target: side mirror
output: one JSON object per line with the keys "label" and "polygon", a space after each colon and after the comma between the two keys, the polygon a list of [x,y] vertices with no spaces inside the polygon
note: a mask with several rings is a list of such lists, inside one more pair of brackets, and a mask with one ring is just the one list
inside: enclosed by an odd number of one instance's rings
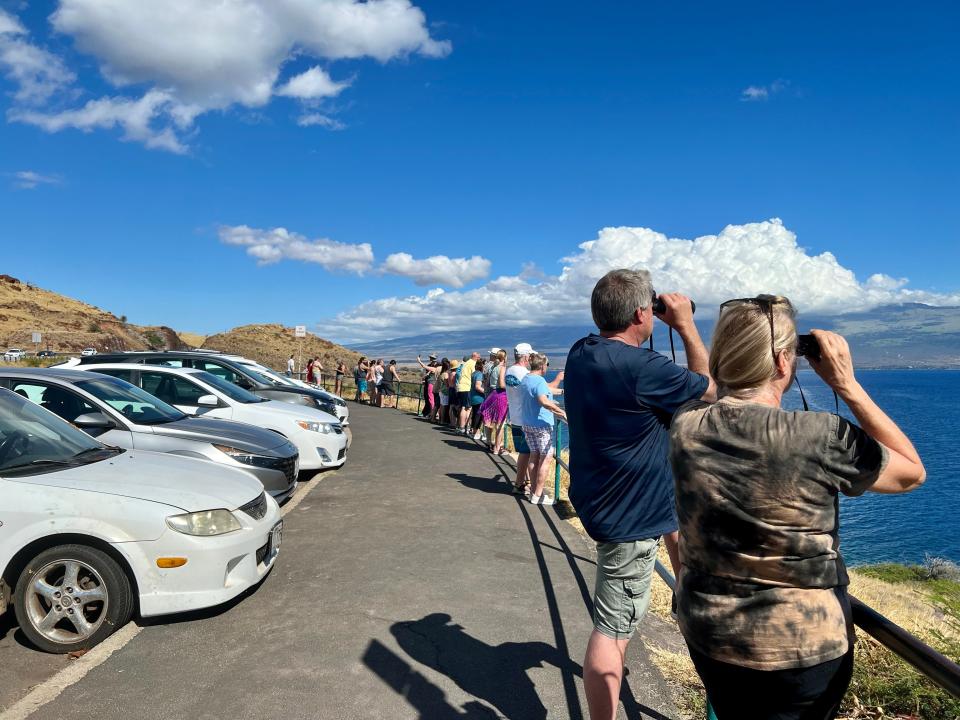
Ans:
{"label": "side mirror", "polygon": [[73,421],[74,425],[82,429],[93,429],[108,428],[114,426],[111,421],[103,412],[92,412],[79,415]]}
{"label": "side mirror", "polygon": [[235,384],[242,388],[247,390],[251,390],[254,386],[251,381],[244,377],[240,377]]}
{"label": "side mirror", "polygon": [[197,399],[197,405],[205,407],[218,407],[220,404],[219,399],[215,395],[211,394],[207,394],[202,396]]}

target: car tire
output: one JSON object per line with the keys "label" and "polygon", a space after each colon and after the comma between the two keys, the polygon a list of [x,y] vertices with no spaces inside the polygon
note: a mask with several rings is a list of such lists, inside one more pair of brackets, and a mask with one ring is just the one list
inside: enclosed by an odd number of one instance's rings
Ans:
{"label": "car tire", "polygon": [[50,653],[63,654],[92,648],[128,622],[134,611],[134,598],[129,580],[117,561],[101,550],[78,544],[68,544],[47,549],[30,560],[20,575],[14,594],[15,611],[19,626],[29,641],[40,650]]}

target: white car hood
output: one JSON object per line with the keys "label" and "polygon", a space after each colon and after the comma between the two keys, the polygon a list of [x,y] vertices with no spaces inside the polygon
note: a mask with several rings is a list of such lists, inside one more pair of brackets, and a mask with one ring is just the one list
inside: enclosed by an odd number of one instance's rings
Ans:
{"label": "white car hood", "polygon": [[259,409],[264,409],[286,415],[295,422],[298,420],[306,420],[325,423],[339,424],[339,419],[327,413],[315,408],[273,400],[262,403],[258,403],[250,406]]}
{"label": "white car hood", "polygon": [[111,458],[85,465],[32,476],[7,478],[18,482],[80,490],[134,498],[164,504],[190,512],[220,508],[233,510],[257,498],[264,491],[261,483],[246,472],[207,461],[163,453],[143,451],[126,451]]}

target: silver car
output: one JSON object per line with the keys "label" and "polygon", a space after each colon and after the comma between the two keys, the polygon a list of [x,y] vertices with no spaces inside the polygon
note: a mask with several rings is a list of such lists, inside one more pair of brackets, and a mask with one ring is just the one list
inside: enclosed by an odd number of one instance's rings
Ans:
{"label": "silver car", "polygon": [[256,477],[278,502],[288,497],[296,488],[299,465],[298,451],[294,445],[276,433],[243,423],[220,419],[191,417],[124,380],[104,375],[65,369],[49,368],[30,370],[0,370],[0,384],[60,416],[106,444],[129,449],[155,451],[204,459],[243,470]]}

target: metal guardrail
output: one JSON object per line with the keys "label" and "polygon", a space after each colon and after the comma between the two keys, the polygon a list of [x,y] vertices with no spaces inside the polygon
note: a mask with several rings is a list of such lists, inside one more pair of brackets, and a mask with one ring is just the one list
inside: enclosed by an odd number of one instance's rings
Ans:
{"label": "metal guardrail", "polygon": [[[395,394],[387,397],[396,398],[397,402],[387,407],[399,408],[399,398],[417,400],[416,414],[420,414],[423,402],[422,383],[410,381],[398,381],[393,384]],[[345,399],[355,399],[357,387],[352,374],[343,376],[340,395]],[[312,384],[334,394],[336,383],[335,374],[325,372],[321,374],[321,382]],[[306,372],[300,371],[293,374],[301,381],[306,382]],[[276,371],[285,375],[285,371]]]}
{"label": "metal guardrail", "polygon": [[[855,597],[850,596],[854,624],[900,657],[920,673],[954,696],[960,698],[960,666],[904,629]],[[556,446],[555,497],[560,498],[561,467],[569,473],[569,465],[561,459],[562,433],[566,423],[558,418],[556,425]],[[657,561],[655,570],[672,591],[675,587],[675,579],[666,567]]]}

